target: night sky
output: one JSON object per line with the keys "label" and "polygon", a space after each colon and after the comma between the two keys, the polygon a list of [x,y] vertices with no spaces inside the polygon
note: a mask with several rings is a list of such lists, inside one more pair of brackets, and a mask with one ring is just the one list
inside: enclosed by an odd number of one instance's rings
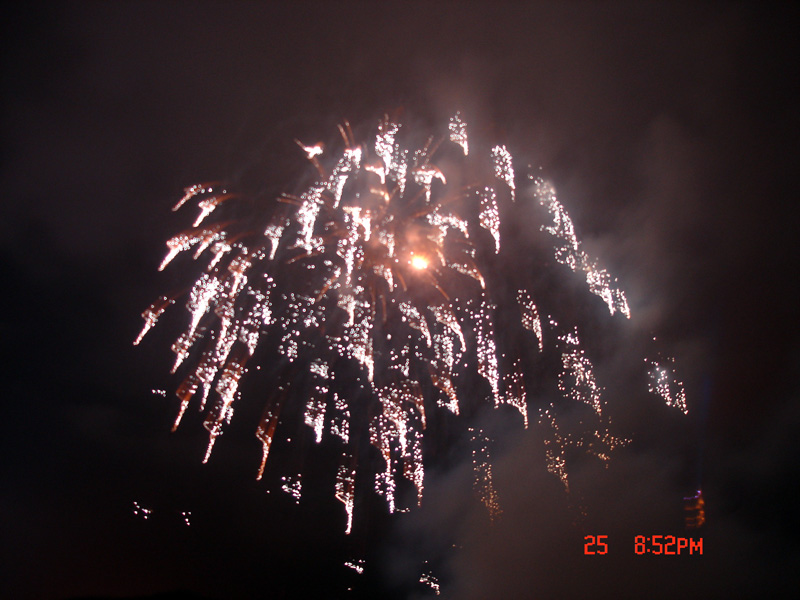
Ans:
{"label": "night sky", "polygon": [[[797,513],[800,418],[797,298],[798,109],[797,12],[777,3],[430,2],[286,3],[161,2],[29,3],[3,15],[0,254],[3,433],[0,439],[0,597],[33,599],[144,598],[432,597],[418,577],[432,570],[447,598],[773,598],[798,587]],[[281,459],[308,472],[306,494],[298,506],[272,482],[255,482],[261,447],[253,435],[267,376],[247,381],[242,406],[205,466],[206,432],[194,411],[177,433],[169,433],[177,406],[170,348],[185,316],[169,312],[140,347],[132,347],[146,306],[182,281],[180,269],[157,273],[167,239],[188,225],[186,214],[169,211],[187,184],[218,179],[254,194],[277,195],[308,167],[293,140],[335,142],[337,122],[372,123],[385,111],[401,111],[415,124],[443,128],[456,109],[475,119],[477,131],[508,146],[517,161],[539,169],[554,184],[590,254],[600,257],[629,295],[631,321],[604,315],[596,362],[618,432],[634,441],[614,454],[608,468],[590,456],[575,461],[569,496],[545,469],[541,432],[498,410],[473,417],[496,439],[494,475],[504,514],[492,524],[474,495],[466,440],[452,434],[428,469],[423,507],[389,518],[382,498],[369,494],[358,500],[355,535],[344,537],[344,514],[323,475],[336,464],[325,442],[299,455],[284,448]],[[676,363],[687,388],[690,413],[685,417],[639,389],[630,366],[653,334]],[[708,504],[703,556],[636,556],[635,535],[689,535],[682,526],[683,502],[700,481]],[[608,555],[584,556],[586,534],[608,535]],[[349,558],[367,559],[361,576],[342,565]],[[153,511],[148,519],[134,513],[134,502]]]}

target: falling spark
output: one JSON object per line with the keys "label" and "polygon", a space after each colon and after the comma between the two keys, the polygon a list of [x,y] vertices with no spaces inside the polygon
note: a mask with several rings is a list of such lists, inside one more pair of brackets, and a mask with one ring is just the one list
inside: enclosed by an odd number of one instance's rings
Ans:
{"label": "falling spark", "polygon": [[281,489],[293,498],[297,504],[299,503],[302,495],[302,478],[300,474],[293,476],[285,476],[281,478],[282,484]]}
{"label": "falling spark", "polygon": [[495,146],[492,150],[491,154],[494,164],[494,168],[495,176],[505,182],[510,189],[512,201],[515,197],[515,176],[512,164],[512,156],[505,146]]}
{"label": "falling spark", "polygon": [[685,389],[682,381],[675,376],[674,365],[674,358],[669,358],[662,360],[645,359],[645,362],[651,366],[649,373],[649,391],[660,396],[667,406],[675,407],[685,414],[689,413],[688,412]]}
{"label": "falling spark", "polygon": [[[525,388],[528,363],[549,350],[560,355],[559,388],[564,400],[590,407],[597,423],[590,437],[575,436],[560,427],[556,406],[538,407],[539,422],[549,432],[545,440],[548,469],[568,487],[566,449],[579,446],[605,460],[613,449],[626,442],[611,435],[601,386],[575,329],[561,328],[552,317],[544,321],[533,299],[535,273],[527,290],[495,285],[486,264],[515,266],[520,250],[500,241],[505,218],[520,203],[512,155],[504,145],[470,155],[466,121],[456,112],[441,139],[431,137],[420,147],[405,147],[402,124],[386,116],[378,122],[373,139],[357,144],[348,122],[339,127],[344,146],[338,151],[294,140],[313,167],[311,183],[297,195],[282,193],[253,217],[223,222],[219,214],[247,203],[218,183],[188,186],[173,210],[195,201],[199,212],[192,227],[170,238],[160,271],[188,256],[206,266],[183,296],[161,297],[143,313],[144,325],[134,344],[138,345],[165,311],[180,299],[188,314],[186,326],[173,345],[174,370],[185,374],[176,391],[179,403],[174,429],[196,397],[209,436],[204,462],[209,461],[215,443],[233,416],[249,361],[263,344],[274,354],[255,367],[278,365],[256,433],[263,450],[257,478],[261,479],[287,403],[299,403],[299,419],[312,430],[316,444],[329,435],[341,449],[333,493],[344,508],[347,534],[352,530],[360,442],[366,435],[377,452],[372,488],[385,499],[390,512],[408,510],[406,499],[397,495],[401,479],[412,485],[417,506],[422,502],[425,481],[423,441],[436,406],[456,416],[470,407],[475,390],[465,390],[460,375],[476,371],[491,405],[516,408],[527,428],[530,401]],[[541,229],[551,236],[556,261],[585,276],[589,291],[603,299],[610,312],[631,316],[625,296],[613,277],[583,251],[571,219],[548,183],[534,178],[533,194],[523,200],[544,213]],[[502,513],[492,479],[488,437],[479,429],[470,429],[477,494],[493,519]],[[651,389],[669,405],[687,411],[684,387],[663,364],[651,361]],[[505,355],[506,334],[497,315],[515,314],[537,353]],[[281,489],[299,503],[302,492],[302,472],[281,478]],[[150,515],[135,504],[135,515]],[[471,169],[481,159],[487,167]]]}
{"label": "falling spark", "polygon": [[365,561],[362,559],[353,559],[345,561],[344,566],[354,571],[359,575],[363,574],[365,567]]}
{"label": "falling spark", "polygon": [[441,595],[441,589],[438,578],[432,573],[433,572],[429,570],[421,574],[419,582],[428,587],[433,591],[436,596]]}
{"label": "falling spark", "polygon": [[467,124],[462,120],[459,111],[451,119],[449,125],[450,141],[459,145],[463,150],[464,156],[468,155]]}
{"label": "falling spark", "polygon": [[583,271],[589,288],[592,293],[603,299],[612,315],[618,312],[630,319],[630,312],[626,297],[623,291],[611,285],[616,282],[606,270],[598,268],[596,263],[580,248],[580,243],[576,235],[574,225],[568,213],[557,199],[555,189],[541,178],[534,178],[535,194],[540,204],[548,210],[554,222],[550,225],[541,225],[542,230],[546,231],[559,240],[559,244],[555,247],[555,257],[559,262],[568,266],[574,271]]}
{"label": "falling spark", "polygon": [[133,501],[133,514],[140,517],[144,520],[147,520],[149,518],[153,511],[140,505],[137,501]]}
{"label": "falling spark", "polygon": [[492,521],[496,520],[502,513],[497,492],[493,484],[491,459],[489,447],[491,440],[481,429],[469,428],[470,438],[473,445],[472,450],[472,460],[474,475],[474,487],[479,499],[486,509]]}
{"label": "falling spark", "polygon": [[355,467],[353,458],[345,455],[342,462],[339,466],[336,478],[335,489],[335,498],[344,504],[347,517],[347,522],[344,533],[349,534],[352,528],[355,486]]}
{"label": "falling spark", "polygon": [[545,449],[545,454],[548,472],[556,476],[562,483],[566,491],[569,491],[569,483],[566,465],[566,449],[571,439],[561,432],[555,417],[555,406],[551,403],[548,407],[539,409],[539,422],[548,426],[550,435],[544,439]]}
{"label": "falling spark", "polygon": [[543,352],[544,346],[543,330],[540,317],[535,304],[529,294],[523,290],[517,291],[517,298],[522,314],[521,319],[521,323],[524,328],[534,333],[537,339],[539,352]]}

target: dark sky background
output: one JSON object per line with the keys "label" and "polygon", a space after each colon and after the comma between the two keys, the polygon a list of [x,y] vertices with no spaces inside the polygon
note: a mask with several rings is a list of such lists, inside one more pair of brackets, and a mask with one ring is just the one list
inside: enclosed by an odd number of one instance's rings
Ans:
{"label": "dark sky background", "polygon": [[[798,123],[797,12],[783,3],[422,3],[71,2],[29,3],[3,15],[0,254],[3,433],[0,437],[0,597],[45,599],[146,597],[178,592],[207,598],[425,597],[419,574],[432,568],[447,598],[730,597],[776,596],[798,585],[798,385],[797,277]],[[261,453],[252,422],[235,418],[208,465],[201,465],[206,435],[197,418],[172,435],[175,379],[168,375],[171,339],[181,326],[175,312],[136,349],[131,344],[141,326],[140,312],[176,281],[177,274],[156,273],[167,240],[188,218],[169,210],[187,184],[222,179],[265,193],[287,186],[302,160],[292,139],[333,140],[338,121],[364,122],[401,107],[420,122],[442,127],[457,108],[472,116],[522,163],[541,166],[575,221],[586,248],[617,275],[634,312],[597,362],[619,430],[635,441],[614,456],[608,469],[588,458],[575,464],[569,497],[544,469],[541,431],[491,413],[480,418],[497,439],[495,479],[504,517],[491,525],[472,492],[468,450],[458,445],[429,472],[421,509],[389,519],[379,498],[364,498],[356,536],[343,537],[344,513],[329,491],[309,486],[301,505],[254,476]],[[689,394],[690,414],[684,418],[646,394],[630,394],[625,362],[653,332],[665,353],[674,355]],[[701,477],[708,507],[703,556],[636,556],[634,535],[682,534],[682,499]],[[608,556],[584,556],[585,534],[609,535]],[[312,472],[328,460],[323,444],[300,460]],[[348,557],[366,557],[366,572],[359,577],[342,565]],[[154,511],[147,521],[133,513],[134,501]]]}

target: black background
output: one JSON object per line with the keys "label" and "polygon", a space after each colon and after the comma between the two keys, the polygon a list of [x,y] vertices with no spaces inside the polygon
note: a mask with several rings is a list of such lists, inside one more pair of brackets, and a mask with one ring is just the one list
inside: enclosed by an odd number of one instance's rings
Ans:
{"label": "black background", "polygon": [[[413,597],[426,591],[416,580],[431,567],[449,598],[613,597],[748,597],[783,592],[797,578],[797,331],[797,109],[796,12],[779,3],[592,3],[375,2],[369,3],[75,2],[27,4],[3,15],[0,257],[3,430],[0,439],[0,593],[7,598],[145,597],[182,591],[189,597]],[[626,400],[613,353],[604,362],[610,404],[620,406],[622,431],[637,439],[605,468],[587,460],[573,474],[574,493],[567,497],[543,467],[540,434],[487,416],[487,428],[503,434],[494,476],[506,512],[493,526],[472,498],[468,450],[460,448],[428,477],[425,503],[419,511],[389,519],[378,499],[364,501],[360,536],[343,538],[344,513],[328,492],[308,495],[297,508],[285,494],[253,481],[260,451],[250,423],[233,422],[208,465],[201,465],[205,434],[197,419],[170,435],[176,381],[168,376],[169,346],[180,323],[160,324],[141,348],[130,346],[141,326],[139,315],[176,277],[156,272],[166,241],[187,219],[168,211],[186,184],[223,178],[268,193],[287,184],[302,166],[294,140],[331,140],[339,121],[365,122],[397,107],[438,128],[458,109],[479,117],[480,126],[553,181],[590,254],[601,256],[626,288],[634,315],[623,338],[657,332],[665,351],[676,356],[689,391],[689,418],[660,407],[645,409]],[[704,556],[636,557],[632,536],[680,533],[681,496],[691,492],[699,464],[708,506]],[[583,534],[609,535],[611,549],[606,557],[583,556]],[[366,556],[368,568],[361,577],[342,566],[348,556]],[[307,466],[327,461],[324,444],[303,460]],[[134,501],[154,511],[147,521],[133,513]],[[587,519],[574,524],[582,505]],[[192,512],[190,528],[179,513]]]}

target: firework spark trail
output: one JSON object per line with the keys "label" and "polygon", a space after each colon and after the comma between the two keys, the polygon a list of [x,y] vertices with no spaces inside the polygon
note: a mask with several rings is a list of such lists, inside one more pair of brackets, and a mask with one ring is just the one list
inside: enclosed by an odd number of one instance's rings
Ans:
{"label": "firework spark trail", "polygon": [[441,595],[441,587],[438,579],[429,568],[426,572],[422,573],[419,579],[420,583],[425,585],[433,591],[436,596]]}
{"label": "firework spark trail", "polygon": [[593,365],[580,348],[580,341],[576,330],[557,337],[563,343],[564,349],[562,356],[562,371],[559,377],[559,388],[563,395],[569,399],[589,405],[599,417],[602,413],[602,388],[598,385],[593,372]]}
{"label": "firework spark trail", "polygon": [[518,290],[517,297],[521,312],[521,323],[524,328],[534,333],[537,339],[539,352],[543,352],[544,346],[543,330],[540,317],[536,306],[529,293],[524,290]]}
{"label": "firework spark trail", "polygon": [[136,516],[140,516],[143,520],[147,520],[149,518],[153,511],[152,509],[146,508],[140,505],[138,502],[134,501],[133,504],[133,514]]}
{"label": "firework spark trail", "polygon": [[344,504],[347,518],[345,533],[349,535],[352,530],[354,502],[355,488],[355,463],[354,458],[344,453],[341,464],[338,467],[335,486],[335,498]]}
{"label": "firework spark trail", "polygon": [[460,412],[457,393],[453,381],[455,375],[454,368],[466,348],[463,332],[453,311],[447,304],[431,308],[436,321],[436,329],[434,335],[434,359],[430,364],[430,374],[432,383],[444,393],[447,399],[439,398],[436,403],[456,415]]}
{"label": "firework spark trail", "polygon": [[574,271],[580,270],[584,272],[590,291],[601,298],[606,303],[611,314],[618,312],[630,319],[630,312],[626,297],[623,291],[611,285],[615,282],[606,270],[598,268],[597,263],[591,259],[580,247],[580,243],[576,235],[574,225],[568,213],[557,199],[554,187],[537,176],[534,180],[534,192],[540,204],[548,210],[553,220],[553,225],[542,225],[542,230],[546,231],[562,242],[555,250],[555,257],[559,262],[568,266]]}
{"label": "firework spark trail", "polygon": [[500,219],[495,191],[490,187],[486,187],[479,192],[481,205],[479,219],[480,217],[480,225],[488,230],[492,235],[495,241],[495,253],[499,253],[500,249]]}
{"label": "firework spark trail", "polygon": [[364,559],[353,559],[347,560],[344,564],[344,566],[355,571],[358,575],[363,574],[365,568]]}
{"label": "firework spark trail", "polygon": [[478,365],[478,373],[485,378],[490,385],[495,406],[496,408],[501,403],[498,364],[494,330],[491,315],[495,308],[482,297],[477,308],[472,311],[474,315]]}
{"label": "firework spark trail", "polygon": [[675,407],[685,414],[687,414],[688,410],[684,385],[682,381],[677,378],[674,369],[674,357],[660,360],[645,359],[645,362],[651,366],[649,373],[650,380],[648,388],[650,392],[658,395],[664,401],[667,406]]}
{"label": "firework spark trail", "polygon": [[[614,436],[610,433],[611,419],[603,412],[606,404],[602,396],[603,388],[598,384],[594,371],[594,367],[582,348],[577,328],[568,331],[556,334],[561,355],[562,369],[558,377],[558,388],[564,398],[573,402],[583,404],[591,408],[595,416],[594,426],[587,435],[577,431],[562,431],[554,403],[539,408],[539,423],[546,427],[545,452],[548,471],[560,479],[566,491],[569,491],[569,478],[566,459],[568,448],[582,448],[602,460],[607,462],[611,452],[617,448],[628,444],[631,440]],[[549,316],[548,323],[554,333],[560,330],[558,322]],[[526,299],[526,295],[522,294],[518,297]]]}
{"label": "firework spark trail", "polygon": [[482,429],[469,428],[470,438],[473,445],[472,450],[472,461],[474,473],[474,487],[479,499],[486,509],[491,520],[499,518],[502,514],[498,495],[493,483],[491,455],[489,447],[492,441]]}
{"label": "firework spark trail", "polygon": [[[176,356],[173,371],[193,363],[176,392],[180,402],[175,428],[195,395],[203,411],[214,389],[203,423],[210,436],[204,462],[209,459],[216,440],[232,417],[247,364],[265,338],[283,365],[256,432],[263,451],[257,478],[262,477],[285,403],[306,389],[300,419],[313,430],[317,444],[328,434],[342,445],[334,492],[346,511],[346,532],[351,532],[359,467],[358,430],[366,428],[382,463],[374,474],[374,490],[385,498],[390,511],[403,510],[396,495],[400,478],[411,482],[421,503],[424,489],[423,438],[432,405],[459,416],[471,404],[458,383],[460,374],[475,369],[485,384],[491,404],[515,407],[528,427],[528,398],[525,387],[526,364],[518,354],[508,358],[499,350],[497,315],[518,311],[518,326],[534,335],[539,356],[550,346],[561,355],[560,391],[566,400],[590,406],[598,422],[590,440],[560,431],[555,406],[539,408],[539,420],[552,434],[546,439],[548,467],[568,488],[565,449],[583,446],[601,458],[624,441],[610,435],[599,384],[575,330],[562,330],[551,316],[544,327],[531,290],[519,289],[511,300],[489,286],[483,272],[488,256],[513,257],[501,244],[502,216],[519,200],[512,155],[504,145],[487,148],[484,155],[493,176],[455,189],[436,163],[439,152],[448,152],[448,163],[476,159],[475,146],[470,150],[465,119],[458,112],[449,122],[445,139],[431,138],[419,149],[402,146],[402,125],[387,117],[380,120],[372,143],[357,144],[348,123],[339,128],[345,146],[338,154],[295,140],[319,176],[298,195],[283,194],[254,220],[223,220],[240,198],[215,182],[187,187],[173,211],[195,200],[200,211],[191,228],[170,238],[160,271],[189,250],[193,260],[208,263],[187,294],[188,326],[171,347]],[[553,220],[541,228],[552,236],[557,261],[585,275],[589,291],[603,299],[611,312],[630,316],[625,294],[615,286],[613,278],[582,251],[572,221],[548,183],[536,178],[533,198]],[[488,456],[489,439],[483,431],[471,429],[479,495],[493,519],[500,514]],[[659,363],[653,361],[651,390],[670,405],[686,410],[684,387]],[[133,344],[138,344],[176,298],[162,297],[143,313],[144,327]],[[366,408],[333,382],[352,380],[355,367],[368,400]],[[302,473],[282,477],[281,487],[299,502],[302,490]],[[487,249],[479,244],[481,228],[494,240]]]}
{"label": "firework spark trail", "polygon": [[467,131],[467,124],[462,120],[459,111],[451,119],[449,125],[450,141],[459,145],[462,149],[465,156],[469,154]]}
{"label": "firework spark trail", "polygon": [[318,444],[321,441],[325,423],[325,416],[327,405],[327,400],[329,388],[327,384],[328,374],[328,365],[320,361],[313,361],[310,366],[310,372],[315,383],[314,388],[308,399],[304,416],[304,423],[315,431],[315,439]]}
{"label": "firework spark trail", "polygon": [[548,472],[558,477],[566,490],[569,491],[569,482],[566,465],[566,450],[572,440],[568,436],[561,432],[559,425],[555,417],[555,406],[551,403],[547,408],[539,408],[539,420],[540,424],[546,424],[549,428],[549,436],[544,439],[545,451]]}
{"label": "firework spark trail", "polygon": [[512,202],[515,198],[515,178],[511,155],[505,146],[497,146],[493,148],[491,153],[494,164],[495,176],[499,179],[504,181],[508,186],[511,192],[511,196]]}

